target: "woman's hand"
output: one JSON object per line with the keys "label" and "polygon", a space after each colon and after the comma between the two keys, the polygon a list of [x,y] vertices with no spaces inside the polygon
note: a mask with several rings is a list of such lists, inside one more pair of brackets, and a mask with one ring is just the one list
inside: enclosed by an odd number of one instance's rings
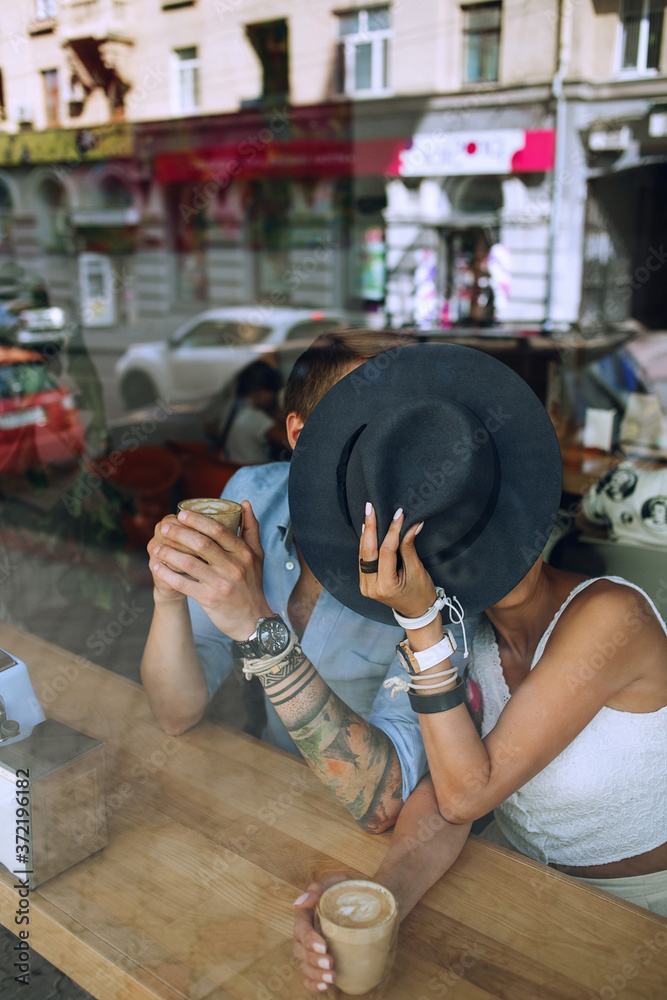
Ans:
{"label": "woman's hand", "polygon": [[314,929],[314,919],[315,907],[324,889],[337,882],[346,880],[350,876],[343,874],[337,874],[321,881],[312,883],[304,894],[295,901],[294,928],[294,942],[293,953],[301,965],[305,980],[305,987],[314,992],[321,992],[327,989],[329,985],[335,981],[335,973],[333,969],[333,958],[327,953],[327,941]]}
{"label": "woman's hand", "polygon": [[[376,514],[369,502],[366,506],[366,516],[360,542],[360,560],[369,561],[378,560],[378,573],[362,572],[360,566],[360,588],[363,595],[391,607],[404,617],[415,618],[424,614],[435,600],[435,586],[415,550],[415,539],[424,522],[412,526],[406,533],[403,542],[399,545],[404,516],[401,507],[397,511],[384,539],[378,549]],[[399,552],[403,563],[399,570],[397,556]]]}

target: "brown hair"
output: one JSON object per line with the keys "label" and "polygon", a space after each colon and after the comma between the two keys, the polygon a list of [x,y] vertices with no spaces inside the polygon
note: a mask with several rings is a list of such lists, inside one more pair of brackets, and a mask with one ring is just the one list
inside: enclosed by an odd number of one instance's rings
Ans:
{"label": "brown hair", "polygon": [[354,367],[387,351],[404,345],[412,340],[409,334],[388,330],[351,329],[330,331],[321,335],[295,362],[286,384],[284,400],[284,410],[286,414],[294,412],[305,421],[328,390]]}

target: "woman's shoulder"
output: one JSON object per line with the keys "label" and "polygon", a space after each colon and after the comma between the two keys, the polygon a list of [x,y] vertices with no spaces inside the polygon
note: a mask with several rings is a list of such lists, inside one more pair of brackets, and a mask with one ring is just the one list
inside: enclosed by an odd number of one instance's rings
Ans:
{"label": "woman's shoulder", "polygon": [[630,635],[636,634],[643,625],[654,622],[664,634],[664,627],[648,595],[636,585],[620,577],[582,578],[568,593],[562,607],[559,624],[563,628],[575,627],[580,635],[582,630],[591,638],[602,635],[606,636],[623,633]]}

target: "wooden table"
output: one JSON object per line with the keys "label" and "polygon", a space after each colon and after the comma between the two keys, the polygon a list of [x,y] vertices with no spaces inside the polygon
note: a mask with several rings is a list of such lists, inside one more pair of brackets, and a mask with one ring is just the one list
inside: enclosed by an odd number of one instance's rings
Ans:
{"label": "wooden table", "polygon": [[[174,740],[153,723],[142,687],[5,624],[0,626],[0,645],[27,661],[36,691],[54,719],[105,741],[109,843],[107,848],[40,886],[30,897],[30,945],[100,1000],[289,1000],[306,996],[291,950],[292,902],[310,881],[341,870],[372,877],[387,849],[390,837],[363,834],[301,761],[229,728],[206,722]],[[450,995],[458,1000],[585,1000],[620,996],[624,1000],[663,1000],[667,994],[667,921],[473,836],[451,871],[433,887],[402,925],[394,981],[387,1000],[433,1000]],[[0,877],[0,921],[14,932],[17,895],[9,877]]]}

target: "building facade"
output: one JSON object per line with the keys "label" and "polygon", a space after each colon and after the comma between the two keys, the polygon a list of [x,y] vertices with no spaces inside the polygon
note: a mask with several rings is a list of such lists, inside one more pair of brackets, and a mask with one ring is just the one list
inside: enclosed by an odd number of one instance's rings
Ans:
{"label": "building facade", "polygon": [[366,310],[394,326],[515,323],[598,326],[633,316],[651,327],[667,326],[663,297],[651,276],[663,265],[664,185],[667,160],[667,41],[663,5],[653,0],[553,0],[454,3],[450,0],[416,0],[364,6],[295,0],[17,0],[0,19],[0,295],[10,296],[19,284],[43,278],[53,298],[79,315],[84,326],[158,331],[210,305],[257,302]]}

